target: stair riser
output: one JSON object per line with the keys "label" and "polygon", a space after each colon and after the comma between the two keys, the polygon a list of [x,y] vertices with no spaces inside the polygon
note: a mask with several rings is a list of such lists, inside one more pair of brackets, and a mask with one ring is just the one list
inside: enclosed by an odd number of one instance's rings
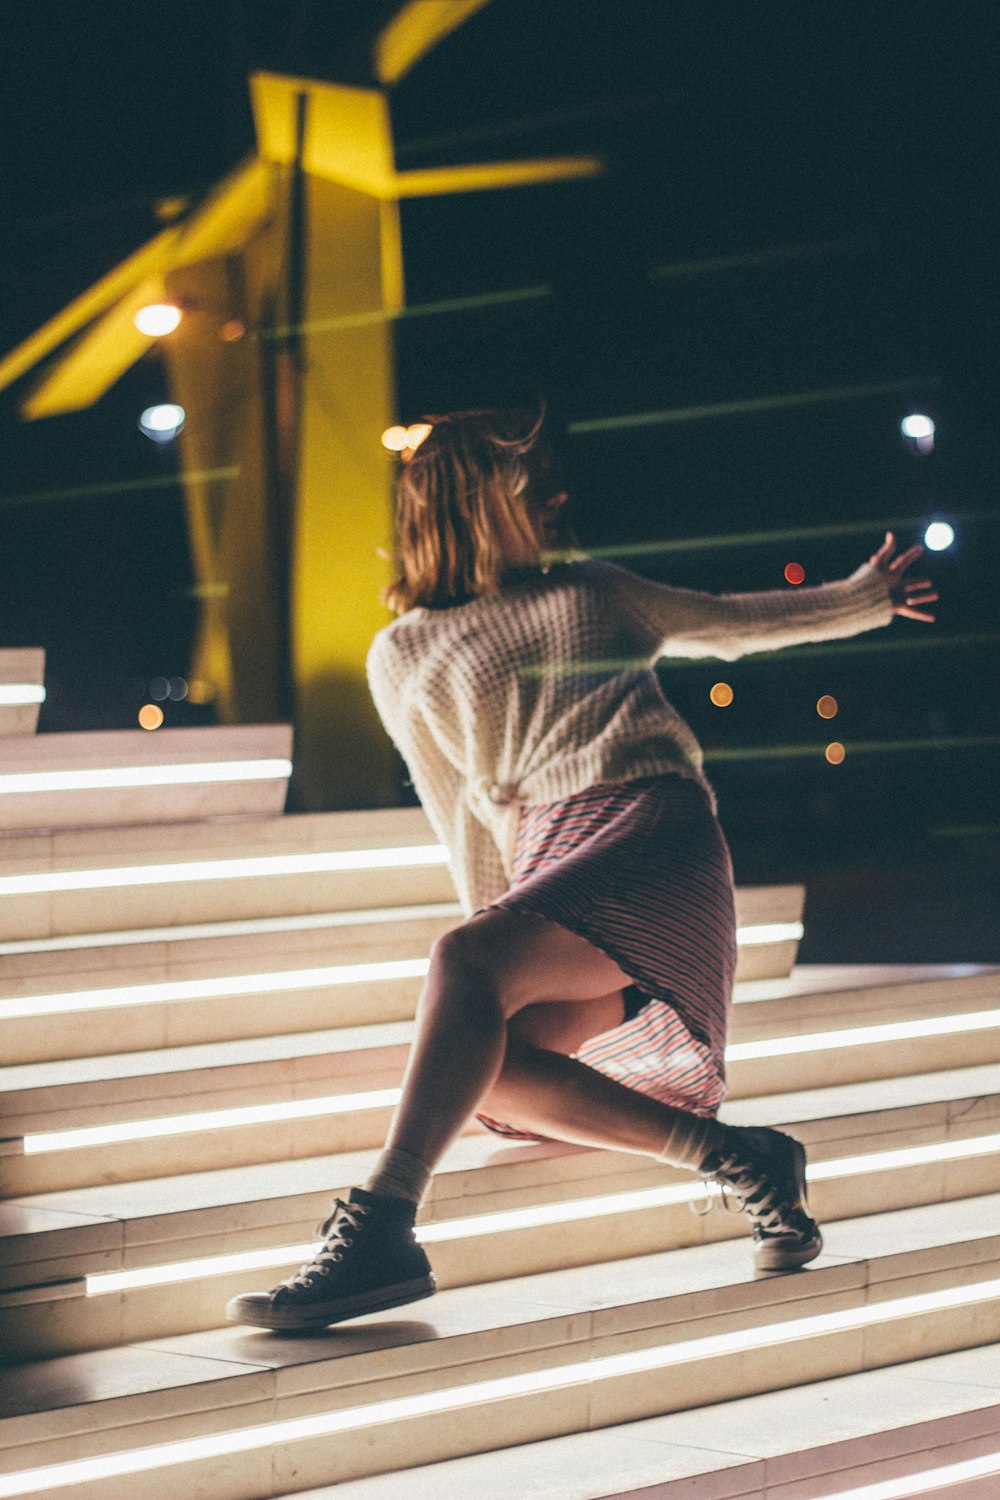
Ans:
{"label": "stair riser", "polygon": [[[297,1263],[254,1272],[230,1272],[193,1281],[87,1297],[83,1282],[65,1284],[50,1300],[21,1301],[17,1293],[0,1296],[7,1359],[25,1360],[165,1337],[217,1327],[226,1301],[241,1291],[266,1288],[297,1269]],[[745,1217],[716,1210],[700,1218],[682,1203],[562,1224],[536,1226],[427,1245],[439,1287],[466,1286],[747,1236]],[[811,1209],[823,1222],[1000,1191],[1000,1157],[994,1156],[816,1182],[810,1189]],[[131,1265],[244,1251],[263,1246],[306,1242],[313,1230],[301,1222],[242,1234],[238,1230],[210,1241],[160,1243],[157,1256],[143,1256],[139,1245],[130,1254]],[[110,1256],[89,1269],[115,1269]],[[60,1274],[54,1266],[40,1280]],[[469,1202],[467,1212],[478,1212],[480,1205]],[[31,1295],[45,1300],[44,1288]]]}
{"label": "stair riser", "polygon": [[104,889],[6,895],[0,917],[0,941],[18,941],[90,933],[230,921],[455,901],[454,887],[445,865],[419,867],[193,881],[173,884],[119,886]]}
{"label": "stair riser", "polygon": [[[398,1420],[342,1433],[282,1443],[231,1457],[201,1459],[149,1473],[100,1480],[73,1487],[74,1500],[149,1500],[189,1500],[193,1494],[211,1495],[214,1500],[260,1500],[317,1486],[574,1432],[580,1432],[876,1368],[963,1348],[978,1347],[1000,1338],[1000,1302],[929,1312],[866,1331],[858,1328],[815,1334],[781,1347],[779,1358],[770,1348],[690,1360],[673,1369],[606,1377],[600,1381],[484,1401],[469,1409]],[[295,1418],[457,1383],[422,1374],[388,1386],[354,1387],[342,1404],[331,1404],[328,1391],[279,1399],[269,1414],[267,1401],[257,1401],[240,1412],[240,1425]],[[511,1374],[510,1360],[466,1367],[464,1384]],[[201,1414],[186,1425],[185,1437],[225,1428],[217,1414]],[[517,1372],[553,1366],[551,1351],[518,1362]],[[145,1428],[142,1438],[131,1434],[128,1447],[169,1440],[166,1433]],[[600,1342],[572,1352],[576,1358],[600,1357],[607,1349]],[[113,1448],[126,1447],[120,1432]],[[50,1450],[41,1461],[54,1461]]]}

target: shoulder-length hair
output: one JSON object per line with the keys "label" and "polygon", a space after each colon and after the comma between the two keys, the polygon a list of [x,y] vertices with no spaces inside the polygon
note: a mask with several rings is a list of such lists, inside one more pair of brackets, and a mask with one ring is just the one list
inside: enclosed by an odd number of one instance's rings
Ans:
{"label": "shoulder-length hair", "polygon": [[[540,565],[541,551],[536,508],[550,498],[552,457],[541,432],[545,411],[533,417],[527,413],[486,410],[425,417],[428,433],[405,459],[397,487],[395,554],[396,577],[383,593],[383,600],[399,614],[418,606],[440,608],[497,593],[511,573]],[[572,546],[572,536],[561,522],[558,544]]]}

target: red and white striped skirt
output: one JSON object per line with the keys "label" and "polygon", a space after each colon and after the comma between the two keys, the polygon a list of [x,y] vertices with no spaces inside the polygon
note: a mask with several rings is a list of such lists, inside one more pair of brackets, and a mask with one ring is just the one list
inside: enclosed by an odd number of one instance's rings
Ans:
{"label": "red and white striped skirt", "polygon": [[[733,873],[728,846],[704,790],[693,780],[668,774],[618,784],[600,784],[562,802],[524,807],[520,817],[510,889],[491,906],[542,916],[580,935],[611,957],[633,981],[633,993],[626,992],[626,1021],[588,1040],[575,1055],[579,1060],[643,1094],[703,1116],[714,1116],[726,1095],[724,1057],[729,1024],[736,955]],[[499,1134],[521,1139],[540,1138],[480,1115],[480,1121]]]}

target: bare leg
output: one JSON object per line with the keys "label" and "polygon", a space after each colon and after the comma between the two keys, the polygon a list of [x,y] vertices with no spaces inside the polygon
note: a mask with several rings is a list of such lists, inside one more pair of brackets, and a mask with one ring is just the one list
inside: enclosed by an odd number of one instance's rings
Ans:
{"label": "bare leg", "polygon": [[[579,936],[544,920],[496,910],[475,918],[437,943],[418,1010],[418,1031],[404,1080],[402,1097],[387,1140],[387,1149],[401,1151],[432,1168],[477,1106],[508,1119],[506,1100],[520,1125],[557,1138],[657,1155],[687,1123],[711,1130],[711,1124],[629,1090],[570,1058],[508,1040],[508,1023],[524,1009],[542,1002],[597,1002],[624,988],[631,980],[611,959]],[[705,1131],[695,1128],[695,1154]]]}

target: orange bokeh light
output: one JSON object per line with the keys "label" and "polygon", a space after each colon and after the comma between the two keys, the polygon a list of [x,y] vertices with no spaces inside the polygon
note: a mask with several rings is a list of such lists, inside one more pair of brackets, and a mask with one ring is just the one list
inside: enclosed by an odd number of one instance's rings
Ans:
{"label": "orange bokeh light", "polygon": [[140,709],[138,715],[138,722],[142,728],[150,731],[159,728],[165,719],[162,709],[154,703],[146,703]]}
{"label": "orange bokeh light", "polygon": [[830,743],[826,748],[825,753],[826,760],[832,765],[837,765],[842,764],[845,759],[846,753],[844,745],[840,742],[835,742]]}
{"label": "orange bokeh light", "polygon": [[709,694],[711,702],[716,706],[721,707],[729,706],[733,702],[734,694],[730,685],[720,681],[712,687]]}
{"label": "orange bokeh light", "polygon": [[836,699],[831,695],[823,695],[819,699],[816,705],[816,711],[823,719],[831,719],[836,716],[839,706]]}
{"label": "orange bokeh light", "polygon": [[799,585],[805,580],[805,571],[801,564],[794,562],[787,564],[784,570],[784,576],[787,582],[792,585]]}

